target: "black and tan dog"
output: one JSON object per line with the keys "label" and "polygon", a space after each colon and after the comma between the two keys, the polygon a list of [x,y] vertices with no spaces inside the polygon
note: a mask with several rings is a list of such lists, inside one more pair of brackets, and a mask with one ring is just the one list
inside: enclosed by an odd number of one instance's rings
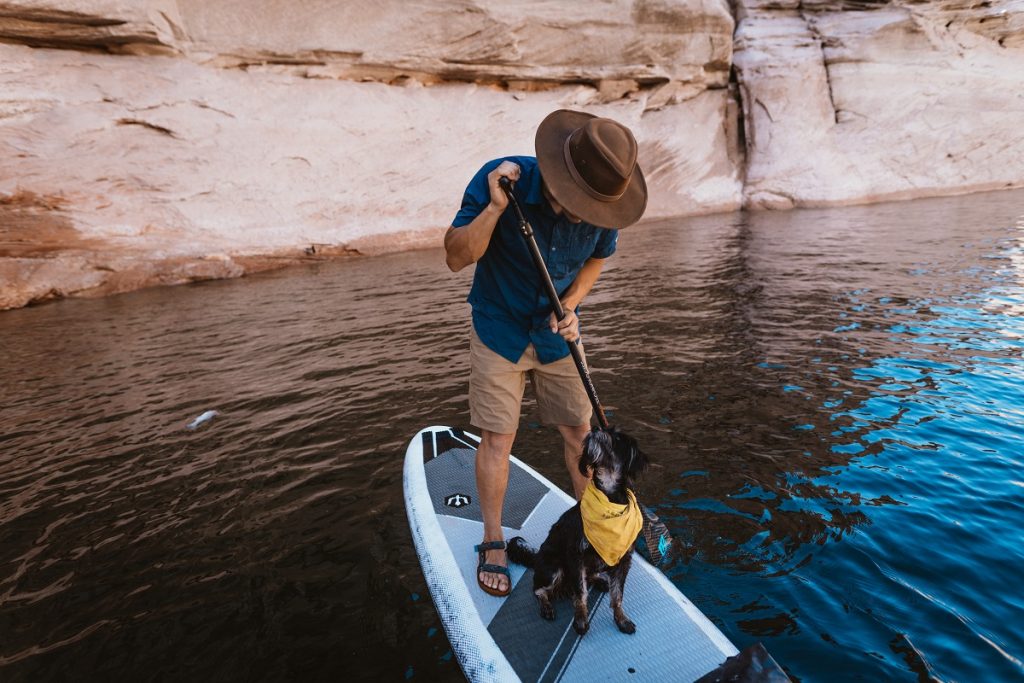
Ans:
{"label": "black and tan dog", "polygon": [[538,551],[531,549],[522,537],[514,537],[508,544],[508,559],[534,569],[534,592],[539,602],[541,617],[554,620],[553,596],[569,595],[574,599],[574,630],[582,636],[589,628],[587,600],[589,587],[595,584],[607,586],[615,622],[621,632],[632,634],[637,628],[622,609],[624,583],[631,564],[633,545],[641,529],[642,517],[632,489],[634,480],[647,466],[648,462],[634,439],[614,428],[607,431],[595,427],[585,438],[579,467],[582,474],[593,477],[580,502],[563,514],[552,526],[550,532]]}

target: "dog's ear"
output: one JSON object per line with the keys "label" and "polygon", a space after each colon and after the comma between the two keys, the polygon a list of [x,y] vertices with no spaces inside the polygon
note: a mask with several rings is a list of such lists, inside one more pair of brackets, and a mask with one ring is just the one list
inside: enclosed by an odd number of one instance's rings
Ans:
{"label": "dog's ear", "polygon": [[[591,475],[591,465],[589,465],[587,460],[585,456],[582,454],[578,462],[578,467],[579,471],[584,477],[589,478]],[[586,444],[584,447],[584,455],[586,452]]]}
{"label": "dog's ear", "polygon": [[631,479],[637,477],[647,469],[649,464],[649,460],[645,454],[641,451],[636,440],[624,433],[619,432],[615,435],[621,440],[617,445],[626,453],[626,473]]}
{"label": "dog's ear", "polygon": [[637,446],[635,443],[631,445],[632,453],[632,464],[628,471],[629,475],[635,478],[647,470],[649,465],[649,461],[647,457]]}

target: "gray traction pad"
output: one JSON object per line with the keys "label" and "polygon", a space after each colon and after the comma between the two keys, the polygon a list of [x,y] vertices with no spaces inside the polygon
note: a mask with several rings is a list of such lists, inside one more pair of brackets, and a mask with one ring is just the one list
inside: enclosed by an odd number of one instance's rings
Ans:
{"label": "gray traction pad", "polygon": [[[555,618],[551,622],[540,617],[539,603],[533,593],[533,572],[529,569],[522,577],[491,622],[488,629],[495,641],[505,653],[516,672],[523,681],[555,681],[576,645],[579,637],[571,627],[573,608],[571,600],[563,599],[554,600]],[[604,594],[596,591],[590,591],[588,605],[592,616],[598,602]]]}
{"label": "gray traction pad", "polygon": [[[482,522],[476,485],[475,470],[476,449],[457,448],[446,451],[437,457],[424,463],[428,488],[436,514],[456,517]],[[516,465],[511,463],[508,486],[503,507],[502,525],[519,530],[548,490],[546,486]],[[452,507],[445,504],[446,499],[459,494],[469,498],[470,503],[459,507]]]}

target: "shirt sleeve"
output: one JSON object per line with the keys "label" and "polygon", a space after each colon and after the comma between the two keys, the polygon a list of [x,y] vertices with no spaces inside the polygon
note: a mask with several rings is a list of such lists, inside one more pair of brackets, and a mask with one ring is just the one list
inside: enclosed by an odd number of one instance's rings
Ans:
{"label": "shirt sleeve", "polygon": [[501,163],[502,159],[497,159],[487,163],[477,172],[468,185],[463,196],[461,207],[452,222],[452,227],[462,227],[472,222],[487,206],[490,202],[490,191],[487,180],[488,174]]}
{"label": "shirt sleeve", "polygon": [[602,259],[610,257],[616,251],[618,235],[619,230],[600,228],[601,233],[591,257]]}

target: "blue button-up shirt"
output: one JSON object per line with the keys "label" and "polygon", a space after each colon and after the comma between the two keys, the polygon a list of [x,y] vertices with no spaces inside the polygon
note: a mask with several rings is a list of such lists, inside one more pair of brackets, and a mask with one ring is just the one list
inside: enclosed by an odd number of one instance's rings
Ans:
{"label": "blue button-up shirt", "polygon": [[[533,342],[541,363],[550,363],[569,355],[568,347],[561,336],[551,332],[548,323],[552,308],[519,226],[514,210],[510,205],[501,215],[487,249],[476,265],[472,287],[467,300],[472,306],[473,325],[481,341],[489,348],[513,363],[517,362],[529,344]],[[522,173],[513,191],[533,232],[557,292],[561,297],[589,258],[606,258],[615,252],[618,231],[594,226],[585,222],[573,224],[562,215],[556,215],[542,193],[540,172],[535,157],[508,157],[488,162],[479,170],[466,189],[461,208],[452,223],[453,227],[463,227],[471,222],[491,203],[487,175],[505,159],[520,165]]]}

